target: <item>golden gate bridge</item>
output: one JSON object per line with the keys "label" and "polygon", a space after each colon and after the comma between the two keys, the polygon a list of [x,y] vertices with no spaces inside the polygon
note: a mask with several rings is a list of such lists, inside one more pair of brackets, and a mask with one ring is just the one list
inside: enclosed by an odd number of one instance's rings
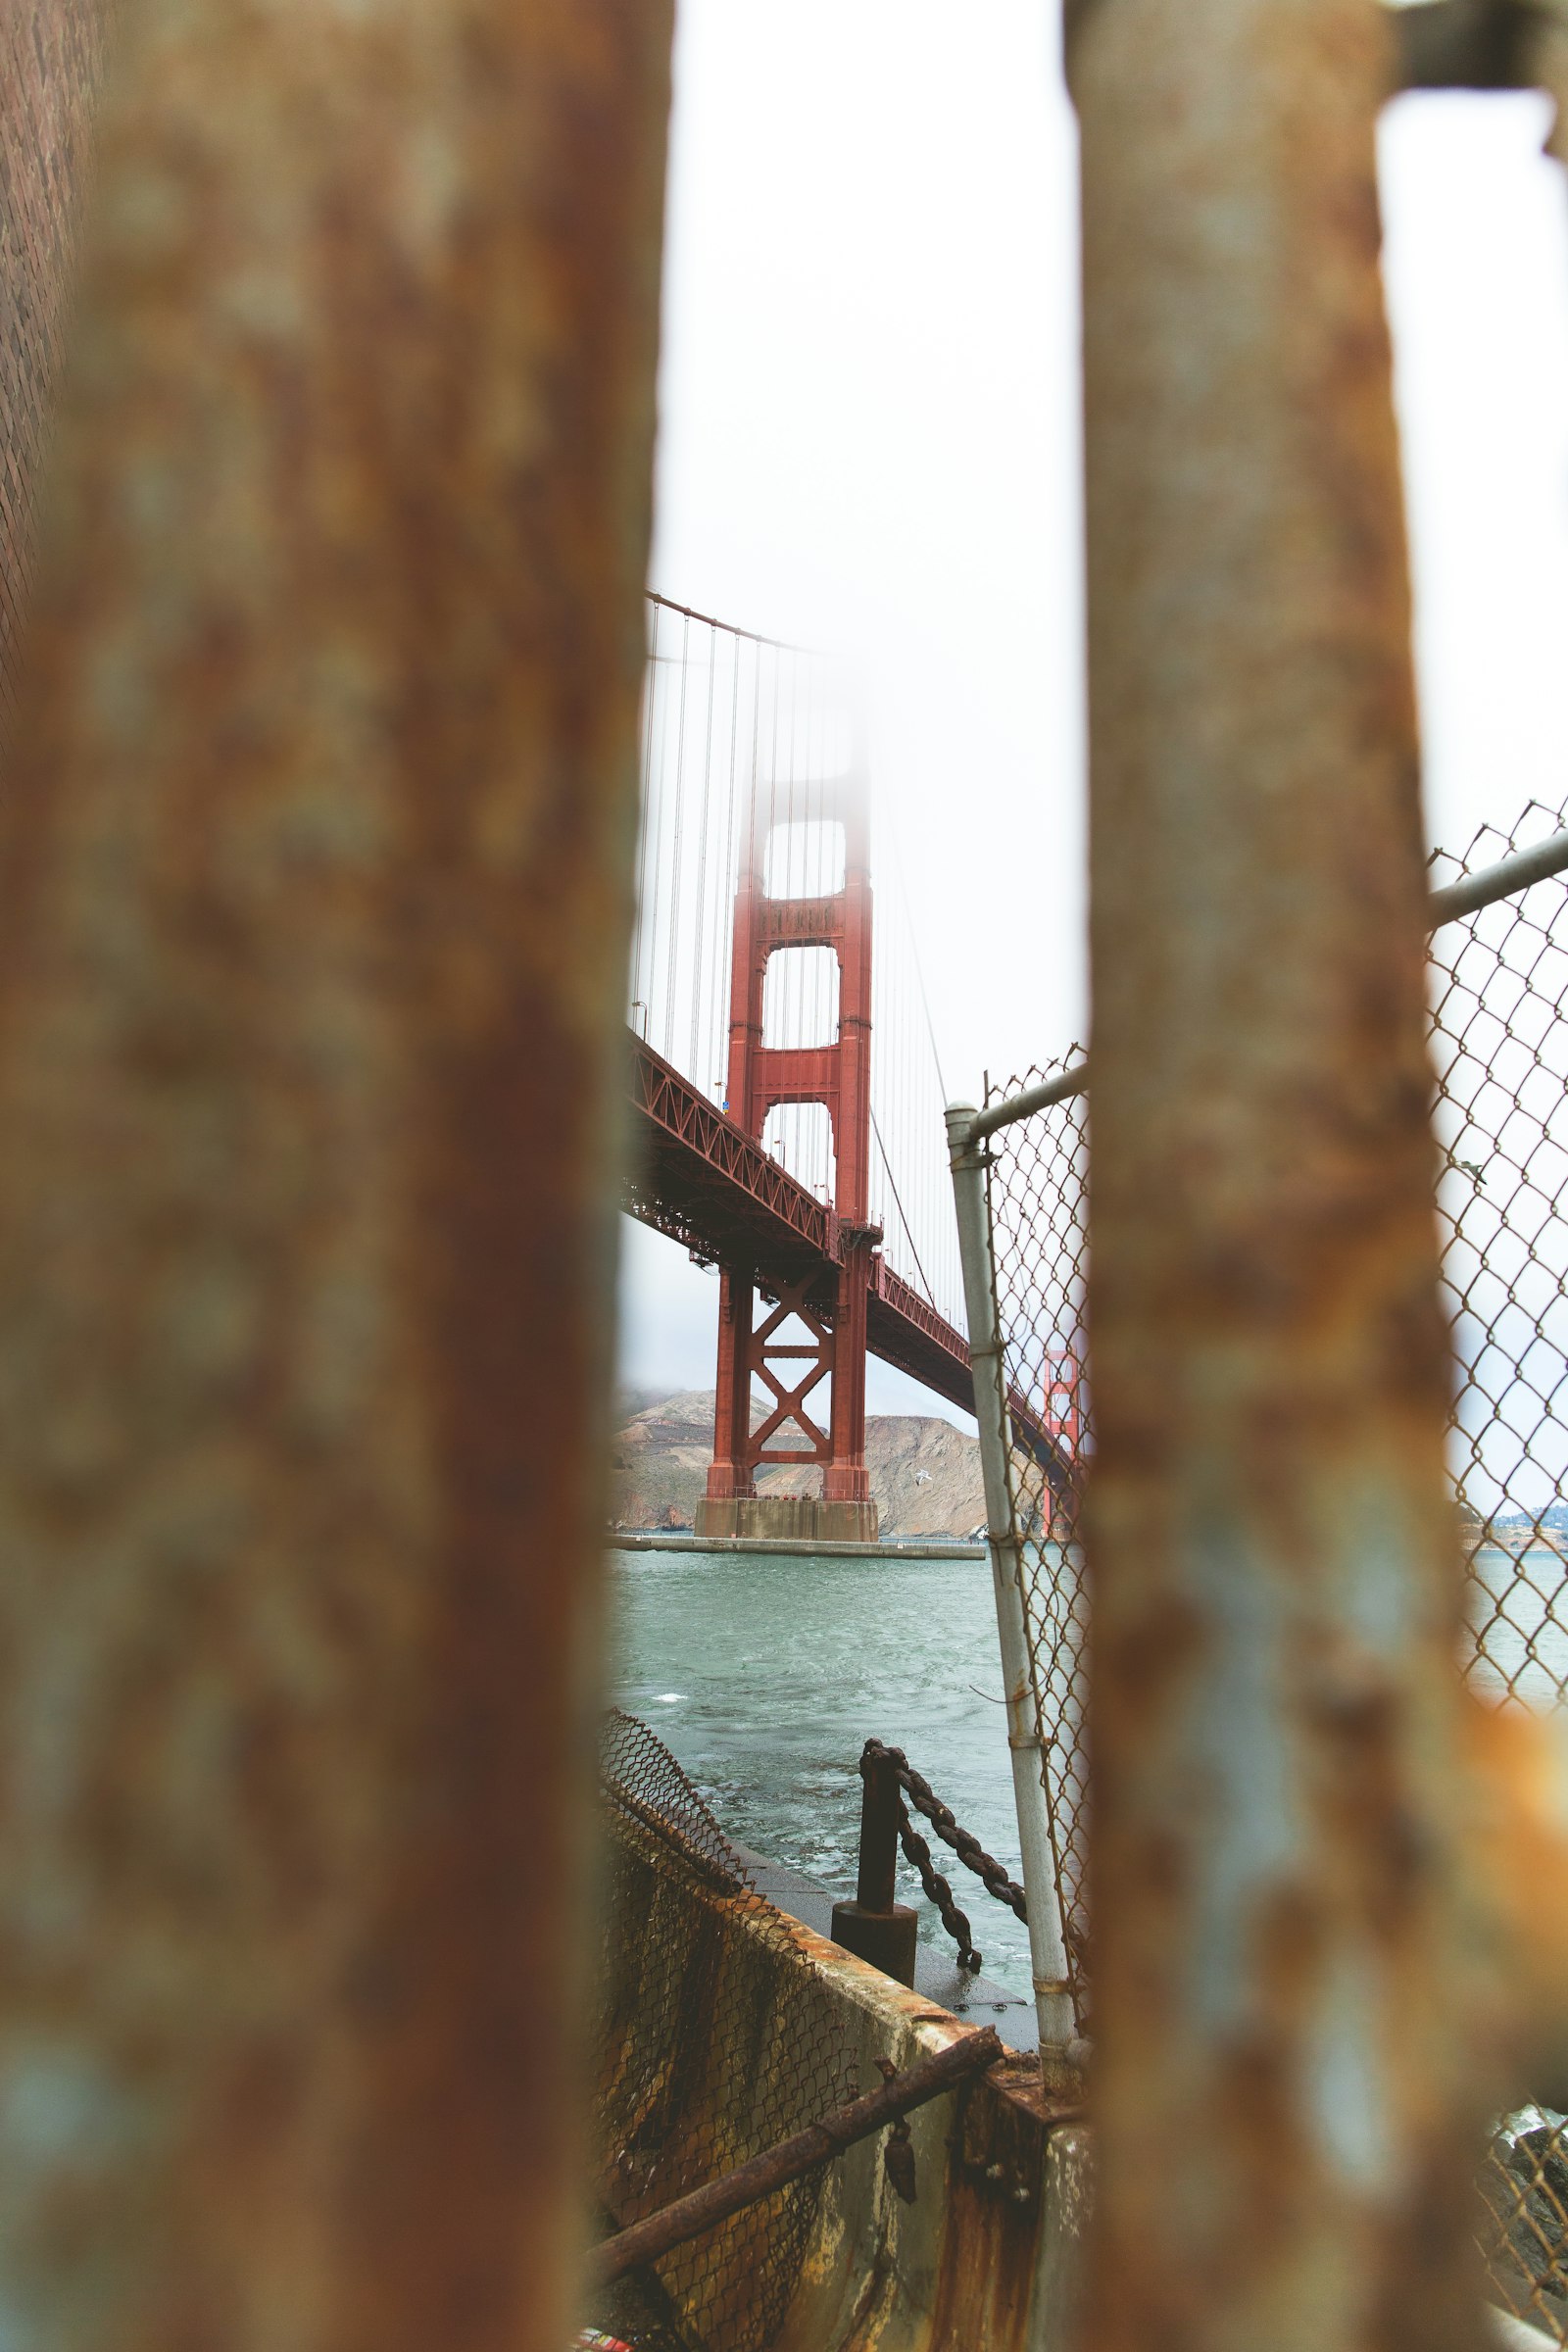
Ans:
{"label": "golden gate bridge", "polygon": [[[635,926],[629,982],[630,1086],[637,1132],[626,1209],[720,1271],[713,1454],[696,1532],[713,1536],[868,1541],[878,1532],[865,1465],[865,1366],[868,1353],[897,1367],[951,1403],[973,1410],[973,1388],[944,1139],[944,1092],[907,905],[899,889],[873,894],[872,859],[888,820],[873,805],[865,715],[851,671],[832,656],[767,639],[651,595]],[[1072,1448],[1046,1396],[1010,1398],[1016,1433],[1063,1491],[1071,1480]],[[759,1494],[757,1474],[775,1465],[819,1467],[819,1495]]]}

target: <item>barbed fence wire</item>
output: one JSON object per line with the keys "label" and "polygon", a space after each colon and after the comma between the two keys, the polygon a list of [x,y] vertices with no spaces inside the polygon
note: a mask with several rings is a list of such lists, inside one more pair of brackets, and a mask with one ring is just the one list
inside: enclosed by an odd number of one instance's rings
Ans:
{"label": "barbed fence wire", "polygon": [[[1551,853],[1486,885],[1482,877],[1568,827],[1568,809],[1532,803],[1509,832],[1483,826],[1462,856],[1434,854],[1430,1005],[1442,1288],[1453,1335],[1454,1386],[1447,1444],[1465,1575],[1463,1676],[1482,1697],[1552,1710],[1568,1702],[1568,873],[1549,871]],[[1087,1343],[1089,1093],[1085,1090],[991,1131],[986,1171],[992,1281],[1004,1372],[999,1391],[1040,1415],[1074,1470],[1065,1494],[1047,1477],[1040,1446],[1022,1444],[1011,1414],[1005,1427],[1010,1540],[1019,1546],[1033,1700],[1043,1749],[1056,1881],[1076,2014],[1086,2030],[1092,2018],[1091,1926],[1086,1892],[1090,1732],[1086,1709],[1090,1600],[1079,1523],[1081,1491],[1094,1454],[1094,1410]],[[1568,2347],[1568,2118],[1536,2105],[1501,2120],[1481,2169],[1482,2249],[1494,2292],[1514,2315]],[[987,1085],[988,1114],[1084,1061],[1077,1049],[1061,1062]]]}

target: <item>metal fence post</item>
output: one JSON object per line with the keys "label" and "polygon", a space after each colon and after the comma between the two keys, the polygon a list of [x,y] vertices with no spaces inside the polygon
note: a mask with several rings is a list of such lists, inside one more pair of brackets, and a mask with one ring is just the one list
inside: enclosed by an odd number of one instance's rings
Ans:
{"label": "metal fence post", "polygon": [[1378,260],[1375,124],[1391,79],[1390,28],[1367,0],[1098,0],[1070,12],[1069,71],[1082,136],[1094,1120],[1088,1321],[1097,1439],[1091,1500],[1097,2193],[1091,2288],[1095,2352],[1289,2345],[1293,2352],[1470,2352],[1480,2325],[1466,2223],[1483,2118],[1459,1886],[1464,1792],[1453,1662],[1459,1592],[1443,1449],[1449,1371],[1436,1283],[1415,711],[1399,473]]}
{"label": "metal fence post", "polygon": [[1023,1879],[1027,1896],[1032,1978],[1040,2034],[1042,2065],[1048,2082],[1067,2073],[1066,2050],[1076,2032],[1061,1916],[1057,1869],[1045,1785],[1043,1740],[1033,1695],[1024,1602],[1020,1539],[1015,1529],[1007,1468],[1008,1438],[1005,1383],[992,1278],[992,1245],[982,1145],[973,1138],[974,1106],[954,1104],[946,1115],[965,1297],[992,1568]]}
{"label": "metal fence post", "polygon": [[671,15],[667,0],[202,8],[154,0],[122,11],[106,88],[0,826],[0,1387],[1,1673],[9,1759],[0,1795],[0,2259],[7,2337],[35,2346],[312,2345],[314,2352],[558,2352],[573,2330],[587,2115],[580,2066],[622,1092]]}

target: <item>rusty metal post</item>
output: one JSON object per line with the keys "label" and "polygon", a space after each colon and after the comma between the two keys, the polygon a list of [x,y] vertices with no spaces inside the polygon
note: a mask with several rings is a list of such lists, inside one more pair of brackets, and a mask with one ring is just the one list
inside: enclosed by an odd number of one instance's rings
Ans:
{"label": "rusty metal post", "polygon": [[442,3],[138,0],[99,129],[98,185],[14,766],[0,808],[0,1631],[7,1763],[0,1794],[0,2333],[56,2352],[274,2345],[306,2352],[558,2352],[568,2333],[581,2089],[574,2050],[595,1708],[597,1603],[651,448],[669,28],[665,0],[446,0]]}
{"label": "rusty metal post", "polygon": [[1380,282],[1373,123],[1392,70],[1374,0],[1083,0],[1071,14],[1070,76],[1082,126],[1092,770],[1093,1155],[1091,1326],[1099,1449],[1092,1484],[1096,2101],[1102,2165],[1093,2279],[1095,2352],[1361,2352],[1470,2347],[1480,2327],[1469,2243],[1473,2038],[1457,1899],[1456,1567],[1442,1455],[1448,1366],[1438,1305],[1423,1005],[1422,853],[1400,489]]}
{"label": "rusty metal post", "polygon": [[1546,146],[1558,163],[1568,167],[1568,0],[1536,0],[1535,6],[1521,10],[1526,27],[1523,43],[1529,77],[1552,99],[1555,111]]}
{"label": "rusty metal post", "polygon": [[3,754],[15,708],[21,633],[35,553],[37,476],[70,296],[78,224],[88,179],[91,122],[102,70],[107,0],[12,0],[0,17],[0,750]]}
{"label": "rusty metal post", "polygon": [[894,1759],[887,1753],[870,1748],[861,1759],[862,1799],[856,1901],[835,1903],[832,1916],[832,1939],[839,1944],[908,1986],[913,1984],[918,1922],[917,1911],[895,1900],[901,1797]]}

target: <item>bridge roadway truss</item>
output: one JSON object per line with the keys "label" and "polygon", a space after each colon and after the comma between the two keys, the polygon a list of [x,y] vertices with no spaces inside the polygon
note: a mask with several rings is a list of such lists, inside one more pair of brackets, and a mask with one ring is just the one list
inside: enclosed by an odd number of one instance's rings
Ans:
{"label": "bridge roadway truss", "polygon": [[[624,1201],[629,1214],[687,1248],[704,1264],[752,1269],[759,1292],[775,1306],[786,1292],[796,1293],[829,1327],[845,1255],[839,1218],[683,1075],[633,1032],[628,1032],[629,1088],[634,1123],[632,1169]],[[872,1250],[866,1299],[866,1349],[961,1409],[973,1412],[973,1377],[964,1337]],[[1016,1391],[1008,1397],[1014,1438],[1063,1497],[1071,1491],[1072,1469],[1065,1446]]]}

